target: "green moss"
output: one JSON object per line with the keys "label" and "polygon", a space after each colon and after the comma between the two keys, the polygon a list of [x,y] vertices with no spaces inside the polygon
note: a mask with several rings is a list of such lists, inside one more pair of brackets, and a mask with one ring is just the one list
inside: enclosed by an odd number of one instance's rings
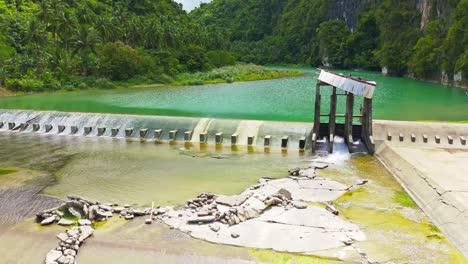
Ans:
{"label": "green moss", "polygon": [[0,175],[4,175],[14,173],[19,171],[18,169],[10,168],[0,168]]}
{"label": "green moss", "polygon": [[407,207],[414,208],[418,208],[418,206],[417,205],[407,193],[403,191],[396,191],[394,195],[394,201],[402,206]]}

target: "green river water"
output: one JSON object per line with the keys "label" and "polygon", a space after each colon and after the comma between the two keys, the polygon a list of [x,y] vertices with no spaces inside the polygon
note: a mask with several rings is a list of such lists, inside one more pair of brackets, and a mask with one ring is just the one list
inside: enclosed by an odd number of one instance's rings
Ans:
{"label": "green river water", "polygon": [[[208,85],[187,87],[162,87],[107,90],[94,90],[71,92],[46,93],[5,98],[0,98],[0,108],[113,113],[203,117],[291,121],[313,121],[314,93],[316,78],[315,70],[311,68],[295,68],[275,67],[273,68],[301,70],[308,73],[302,77],[241,83]],[[376,81],[378,85],[374,98],[374,119],[425,121],[431,120],[444,121],[468,121],[468,97],[462,89],[408,79],[384,77],[379,73],[358,71],[345,71],[345,73]],[[338,112],[344,112],[344,98],[340,98]],[[323,100],[328,100],[328,96],[323,96]],[[327,111],[325,102],[323,112]]]}

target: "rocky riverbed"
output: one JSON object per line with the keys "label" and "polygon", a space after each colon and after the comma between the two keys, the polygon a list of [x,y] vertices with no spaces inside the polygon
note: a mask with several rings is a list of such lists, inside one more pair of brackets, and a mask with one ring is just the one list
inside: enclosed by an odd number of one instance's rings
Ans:
{"label": "rocky riverbed", "polygon": [[340,217],[333,204],[334,201],[347,192],[363,186],[368,181],[362,181],[350,186],[346,186],[336,181],[316,176],[316,169],[326,169],[326,165],[317,164],[306,169],[296,168],[289,170],[289,177],[282,179],[260,178],[259,182],[237,195],[228,196],[209,193],[202,193],[197,197],[186,202],[185,206],[167,207],[132,208],[128,205],[119,206],[115,203],[102,203],[76,196],[70,195],[66,201],[58,207],[43,211],[36,215],[36,221],[43,226],[54,224],[71,227],[64,232],[57,235],[59,241],[57,247],[50,250],[45,259],[45,264],[63,264],[76,263],[76,258],[80,248],[86,240],[93,235],[95,223],[107,221],[111,217],[121,217],[129,221],[137,217],[145,217],[145,223],[150,224],[154,221],[160,221],[193,237],[216,243],[264,249],[272,249],[283,252],[302,253],[348,247],[356,241],[364,241],[367,237],[358,226]]}

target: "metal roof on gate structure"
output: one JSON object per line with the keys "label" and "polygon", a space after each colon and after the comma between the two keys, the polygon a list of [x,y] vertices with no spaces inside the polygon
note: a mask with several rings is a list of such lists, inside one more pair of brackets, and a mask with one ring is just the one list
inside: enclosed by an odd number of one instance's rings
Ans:
{"label": "metal roof on gate structure", "polygon": [[353,77],[331,72],[325,70],[321,70],[318,79],[319,80],[326,83],[338,88],[354,94],[360,96],[367,98],[372,99],[376,86],[376,82],[358,79]]}

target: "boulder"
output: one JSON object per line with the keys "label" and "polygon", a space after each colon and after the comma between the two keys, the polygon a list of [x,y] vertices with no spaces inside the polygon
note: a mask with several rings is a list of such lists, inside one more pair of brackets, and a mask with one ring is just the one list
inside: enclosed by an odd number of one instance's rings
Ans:
{"label": "boulder", "polygon": [[56,236],[59,240],[60,240],[64,242],[68,240],[69,238],[69,236],[68,235],[64,233],[61,233]]}
{"label": "boulder", "polygon": [[79,210],[74,207],[69,207],[68,210],[69,213],[74,216],[78,218],[82,218],[82,215]]}
{"label": "boulder", "polygon": [[145,224],[152,224],[152,221],[154,221],[150,218],[149,218],[145,220]]}
{"label": "boulder", "polygon": [[214,222],[216,220],[215,216],[205,216],[203,217],[196,217],[188,219],[187,222],[190,223],[194,224],[195,223],[207,223]]}
{"label": "boulder", "polygon": [[81,232],[81,234],[79,238],[78,237],[78,241],[82,242],[92,235],[94,231],[94,229],[92,227],[88,226],[83,226],[79,227],[79,229]]}
{"label": "boulder", "polygon": [[298,209],[305,209],[309,206],[307,204],[299,201],[293,201],[291,202],[294,207]]}
{"label": "boulder", "polygon": [[122,207],[115,207],[114,209],[113,207],[113,212],[118,213],[119,213],[125,209]]}
{"label": "boulder", "polygon": [[127,214],[123,217],[127,220],[131,220],[134,219],[134,215],[132,214]]}
{"label": "boulder", "polygon": [[218,232],[220,230],[220,226],[217,224],[213,224],[209,225],[210,230],[214,232]]}
{"label": "boulder", "polygon": [[72,249],[68,249],[64,250],[63,254],[66,256],[70,255],[71,256],[75,257],[76,255],[76,251]]}
{"label": "boulder", "polygon": [[46,256],[46,258],[45,262],[47,263],[51,263],[56,261],[61,257],[63,256],[62,252],[57,250],[50,250]]}
{"label": "boulder", "polygon": [[46,226],[44,225],[49,225],[55,222],[56,221],[56,217],[57,216],[53,215],[51,216],[50,216],[41,221],[41,225]]}
{"label": "boulder", "polygon": [[278,191],[278,195],[279,194],[285,197],[289,200],[293,199],[292,198],[291,192],[290,192],[287,190],[283,188],[282,188]]}
{"label": "boulder", "polygon": [[80,219],[79,221],[78,219],[78,224],[81,226],[87,226],[91,225],[92,222],[90,220],[86,219]]}
{"label": "boulder", "polygon": [[70,256],[61,256],[57,261],[58,263],[63,264],[74,264],[75,262],[75,261],[74,257],[69,255]]}
{"label": "boulder", "polygon": [[61,218],[57,224],[63,226],[69,226],[74,224],[74,221],[65,219],[62,218],[62,220]]}

